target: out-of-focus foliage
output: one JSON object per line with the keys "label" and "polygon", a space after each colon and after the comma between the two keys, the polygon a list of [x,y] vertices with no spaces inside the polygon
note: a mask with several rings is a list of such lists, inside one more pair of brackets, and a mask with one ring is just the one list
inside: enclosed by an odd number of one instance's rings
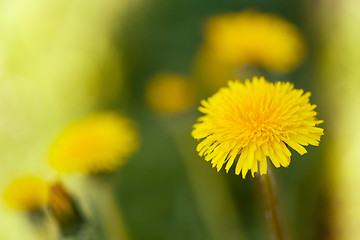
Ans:
{"label": "out-of-focus foliage", "polygon": [[360,176],[358,173],[358,167],[360,163],[359,155],[360,151],[358,146],[360,141],[360,113],[359,109],[360,99],[360,70],[358,66],[360,59],[360,46],[359,48],[360,34],[358,28],[360,17],[356,9],[360,8],[360,3],[356,1],[338,1],[335,5],[330,5],[325,1],[321,1],[322,16],[320,40],[322,44],[320,50],[321,54],[319,58],[317,71],[319,72],[324,91],[323,97],[328,111],[327,111],[329,139],[326,150],[326,157],[328,164],[327,168],[328,172],[327,185],[330,194],[327,200],[328,208],[329,226],[328,239],[356,239],[360,238],[360,231],[359,227],[360,219],[360,192],[357,190],[360,183]]}

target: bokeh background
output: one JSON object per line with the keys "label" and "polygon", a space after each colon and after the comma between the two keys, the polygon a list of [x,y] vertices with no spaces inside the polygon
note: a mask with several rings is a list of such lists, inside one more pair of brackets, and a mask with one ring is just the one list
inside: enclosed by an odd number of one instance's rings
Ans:
{"label": "bokeh background", "polygon": [[[308,153],[301,157],[294,152],[289,168],[274,169],[281,211],[290,239],[360,239],[360,194],[358,190],[360,179],[357,168],[359,164],[360,120],[360,71],[358,65],[360,61],[359,2],[354,0],[331,1],[285,0],[268,1],[208,0],[159,0],[51,1],[1,0],[0,5],[0,184],[0,191],[4,191],[13,179],[29,174],[38,176],[50,182],[60,179],[79,205],[91,229],[91,239],[200,239],[270,239],[267,229],[258,179],[248,176],[245,180],[231,171],[227,175],[223,169],[218,173],[195,152],[196,141],[190,135],[192,126],[200,115],[197,109],[201,100],[215,94],[217,87],[226,85],[226,81],[214,85],[198,76],[197,59],[204,42],[204,26],[209,18],[216,15],[251,9],[279,16],[294,24],[301,31],[306,48],[303,61],[294,69],[285,73],[251,68],[231,76],[242,80],[254,74],[262,74],[270,81],[290,81],[298,88],[312,92],[311,103],[318,105],[319,119],[323,119],[325,132],[319,147],[308,147]],[[75,120],[100,111],[117,111],[134,120],[139,138],[139,147],[123,166],[109,173],[93,175],[57,173],[48,162],[49,149],[61,131]],[[53,229],[42,235],[23,212],[10,208],[2,198],[0,204],[0,239],[9,240],[30,239],[57,239]],[[162,78],[175,80],[160,87]],[[207,69],[213,73],[212,65]]]}

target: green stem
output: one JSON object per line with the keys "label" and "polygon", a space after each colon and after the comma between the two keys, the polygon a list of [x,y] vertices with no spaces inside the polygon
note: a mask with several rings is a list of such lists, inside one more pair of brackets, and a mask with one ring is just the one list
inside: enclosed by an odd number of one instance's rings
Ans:
{"label": "green stem", "polygon": [[269,229],[272,233],[273,237],[273,239],[280,240],[286,240],[285,236],[283,223],[282,223],[279,211],[278,203],[275,191],[275,185],[276,185],[272,175],[270,169],[268,169],[268,174],[264,174],[266,175],[260,177],[260,181],[262,186],[264,198],[265,198],[265,208],[266,219],[268,223],[269,227]]}
{"label": "green stem", "polygon": [[27,214],[27,222],[30,223],[34,230],[36,234],[36,238],[40,240],[55,240],[57,237],[56,230],[47,217],[45,211],[42,209],[35,209],[37,210],[29,211]]}
{"label": "green stem", "polygon": [[109,184],[103,179],[101,179],[101,176],[95,176],[88,178],[89,188],[92,193],[92,200],[94,205],[99,207],[95,209],[98,218],[101,223],[105,233],[106,239],[111,240],[129,240],[130,238],[127,227],[124,220],[120,206],[118,204],[117,200],[114,196],[111,188]]}

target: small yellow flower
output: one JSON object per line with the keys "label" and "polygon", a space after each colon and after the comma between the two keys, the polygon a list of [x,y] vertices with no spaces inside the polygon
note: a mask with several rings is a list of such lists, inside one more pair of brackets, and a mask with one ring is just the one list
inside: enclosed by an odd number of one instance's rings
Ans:
{"label": "small yellow flower", "polygon": [[160,73],[152,77],[146,90],[146,98],[147,102],[152,109],[157,112],[163,114],[172,114],[180,112],[186,110],[194,101],[195,97],[195,93],[194,88],[190,82],[187,78],[179,74],[171,73]]}
{"label": "small yellow flower", "polygon": [[226,162],[226,172],[236,162],[235,174],[239,175],[241,171],[244,179],[249,169],[253,176],[258,170],[258,163],[260,167],[260,175],[267,174],[267,156],[276,167],[287,167],[290,163],[291,153],[287,147],[292,148],[302,155],[308,151],[302,146],[313,145],[318,146],[324,130],[315,126],[323,122],[315,117],[317,113],[314,110],[316,106],[309,103],[310,92],[304,94],[303,90],[294,89],[294,85],[287,82],[278,82],[274,84],[266,81],[263,77],[259,78],[255,77],[251,81],[247,80],[243,83],[236,81],[229,81],[228,87],[222,88],[215,94],[207,100],[202,100],[199,110],[206,115],[198,119],[199,123],[195,124],[191,135],[196,139],[201,140],[197,147],[200,156],[205,156],[205,161],[211,161],[213,166],[219,171]]}
{"label": "small yellow flower", "polygon": [[25,176],[20,178],[16,179],[12,182],[10,184],[7,188],[4,193],[4,198],[6,203],[11,207],[18,210],[29,211],[36,210],[42,208],[45,204],[47,199],[48,191],[48,186],[42,179],[35,176]]}
{"label": "small yellow flower", "polygon": [[110,171],[123,164],[128,157],[137,149],[138,143],[138,139],[133,122],[129,119],[113,112],[107,112],[90,115],[68,126],[58,137],[51,148],[49,156],[49,160],[52,167],[60,172],[71,172],[98,173]]}
{"label": "small yellow flower", "polygon": [[304,40],[296,26],[282,18],[275,15],[256,12],[257,11],[245,11],[238,13],[231,13],[213,17],[207,22],[205,30],[205,45],[208,50],[213,53],[215,58],[227,64],[245,65],[250,64],[260,66],[272,70],[283,72],[287,72],[298,66],[305,56],[305,51]]}

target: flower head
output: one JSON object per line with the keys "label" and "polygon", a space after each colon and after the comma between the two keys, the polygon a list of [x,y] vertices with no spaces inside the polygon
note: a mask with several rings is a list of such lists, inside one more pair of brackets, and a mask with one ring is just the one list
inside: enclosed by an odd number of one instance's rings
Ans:
{"label": "flower head", "polygon": [[146,90],[146,98],[147,102],[152,109],[157,112],[163,114],[171,114],[183,111],[189,107],[194,101],[195,96],[194,89],[189,80],[185,77],[179,74],[171,73],[160,73],[152,77]]}
{"label": "flower head", "polygon": [[199,109],[204,115],[198,119],[199,123],[195,124],[191,135],[196,139],[201,140],[197,147],[200,156],[205,156],[205,161],[211,161],[213,166],[219,171],[226,162],[225,168],[228,173],[231,166],[236,162],[235,174],[239,175],[241,171],[244,179],[249,169],[254,177],[260,165],[260,175],[267,173],[267,156],[276,167],[287,167],[290,162],[291,153],[288,148],[289,146],[302,155],[307,152],[303,146],[311,145],[318,146],[324,130],[315,126],[323,122],[315,117],[317,113],[314,110],[316,106],[309,103],[310,92],[304,94],[303,90],[295,89],[293,85],[288,82],[269,83],[262,77],[254,77],[251,81],[247,80],[243,83],[236,81],[229,81],[228,86],[221,89],[207,100],[203,100]]}
{"label": "flower head", "polygon": [[107,112],[90,115],[68,126],[59,136],[54,143],[50,151],[49,160],[51,165],[57,170],[61,172],[72,172],[95,173],[111,171],[120,165],[124,163],[127,157],[136,150],[138,143],[137,133],[136,133],[133,122],[129,119],[113,112]]}
{"label": "flower head", "polygon": [[254,11],[246,11],[238,13],[231,13],[213,17],[208,21],[205,30],[205,46],[213,55],[218,60],[230,65],[234,64],[241,65],[248,64],[257,65],[272,70],[284,72],[290,71],[294,68],[303,60],[305,53],[304,41],[299,31],[293,24],[278,16],[270,14],[261,13]]}
{"label": "flower head", "polygon": [[18,210],[27,211],[32,212],[30,211],[41,209],[45,204],[47,199],[48,191],[48,187],[47,183],[40,178],[35,176],[25,176],[20,178],[15,179],[7,188],[4,193],[4,198],[6,203],[11,207]]}

